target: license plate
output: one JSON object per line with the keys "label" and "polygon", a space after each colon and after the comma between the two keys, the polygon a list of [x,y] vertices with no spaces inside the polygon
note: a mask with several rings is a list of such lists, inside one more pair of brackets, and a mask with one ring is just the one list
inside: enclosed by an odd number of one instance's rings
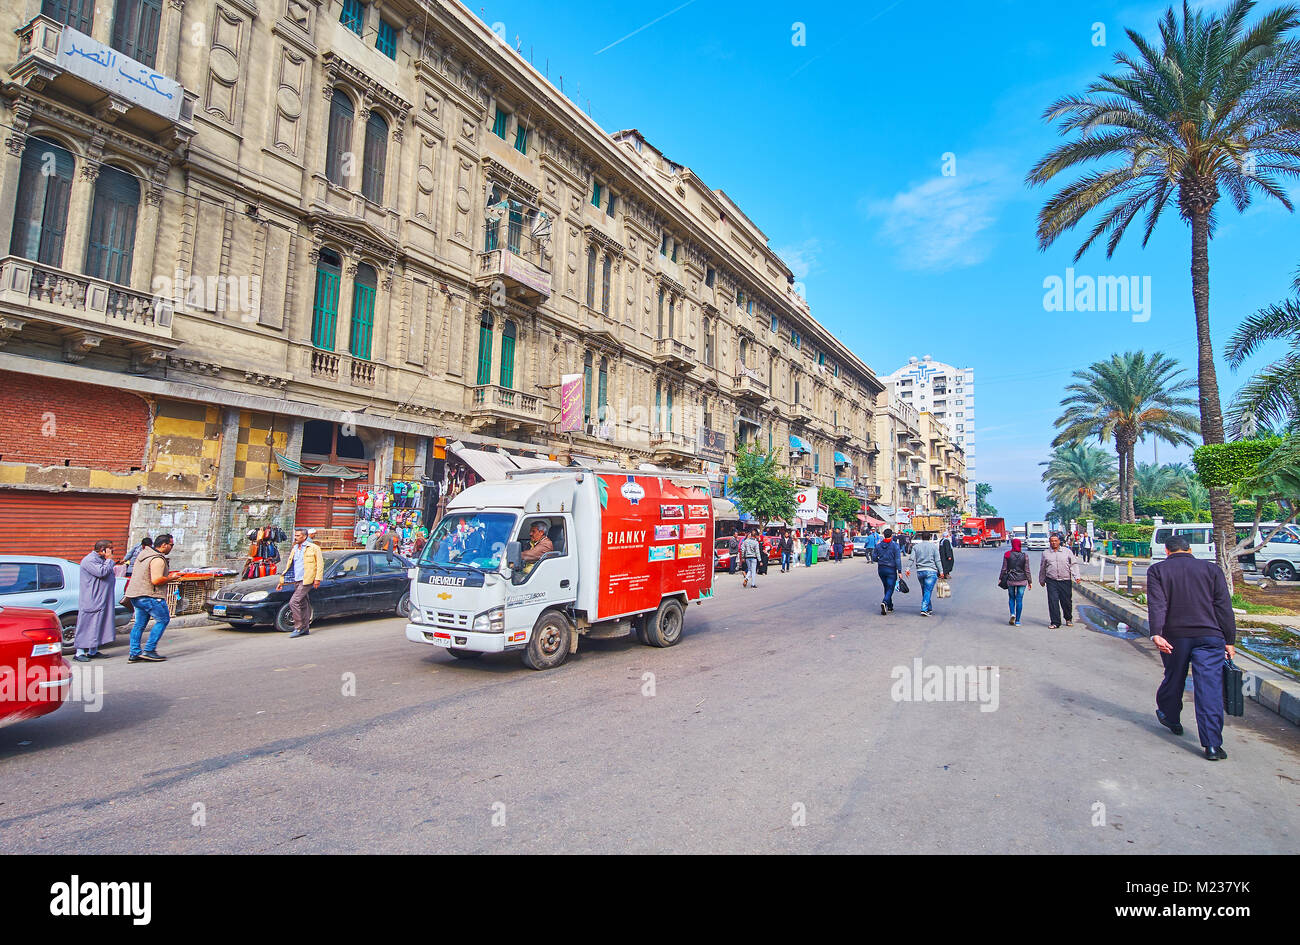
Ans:
{"label": "license plate", "polygon": [[433,636],[433,643],[437,645],[449,647],[451,646],[451,638],[449,634],[439,633],[435,633]]}
{"label": "license plate", "polygon": [[226,615],[227,609],[227,605],[214,605],[212,609],[213,616],[222,616]]}

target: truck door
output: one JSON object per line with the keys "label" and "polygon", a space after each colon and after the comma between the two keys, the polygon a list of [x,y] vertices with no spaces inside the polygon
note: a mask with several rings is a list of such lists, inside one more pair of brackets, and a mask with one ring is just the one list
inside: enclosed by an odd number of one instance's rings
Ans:
{"label": "truck door", "polygon": [[[571,516],[567,514],[530,515],[523,517],[517,537],[524,549],[524,567],[511,575],[511,586],[507,592],[507,606],[520,611],[508,621],[511,626],[532,623],[541,611],[560,603],[569,603],[577,599],[577,580],[576,555],[571,551],[572,527]],[[535,549],[539,542],[532,537],[543,533],[551,548],[535,557]]]}

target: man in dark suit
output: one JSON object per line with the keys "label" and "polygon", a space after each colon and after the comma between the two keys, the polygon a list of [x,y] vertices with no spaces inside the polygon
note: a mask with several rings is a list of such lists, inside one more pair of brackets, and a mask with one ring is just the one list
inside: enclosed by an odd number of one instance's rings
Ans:
{"label": "man in dark suit", "polygon": [[1223,681],[1225,658],[1234,658],[1235,620],[1225,577],[1215,562],[1193,558],[1187,537],[1174,534],[1165,543],[1167,558],[1147,568],[1148,612],[1152,641],[1159,648],[1164,666],[1164,678],[1157,692],[1157,720],[1176,735],[1184,733],[1179,720],[1189,664],[1193,668],[1195,709],[1199,737],[1208,760],[1221,760],[1227,757],[1221,743],[1224,718]]}

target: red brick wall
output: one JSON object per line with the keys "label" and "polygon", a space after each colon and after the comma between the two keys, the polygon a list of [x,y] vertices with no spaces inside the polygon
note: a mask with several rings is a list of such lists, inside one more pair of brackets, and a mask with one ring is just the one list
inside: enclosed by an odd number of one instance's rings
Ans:
{"label": "red brick wall", "polygon": [[86,467],[118,472],[144,467],[150,416],[149,404],[137,395],[109,388],[9,372],[0,371],[0,461],[31,463],[46,466]]}

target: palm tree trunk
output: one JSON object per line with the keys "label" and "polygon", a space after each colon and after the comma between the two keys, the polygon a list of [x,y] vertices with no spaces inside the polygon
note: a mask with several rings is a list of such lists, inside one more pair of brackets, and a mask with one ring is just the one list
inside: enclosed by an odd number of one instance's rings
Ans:
{"label": "palm tree trunk", "polygon": [[1136,473],[1136,462],[1135,458],[1136,442],[1129,445],[1127,460],[1128,468],[1127,484],[1128,488],[1127,503],[1128,522],[1132,523],[1136,522],[1135,501]]}
{"label": "palm tree trunk", "polygon": [[[1198,381],[1202,439],[1205,444],[1220,444],[1225,441],[1221,405],[1209,325],[1209,295],[1208,226],[1210,206],[1195,210],[1191,215],[1192,247],[1191,275],[1198,347]],[[1227,488],[1210,488],[1211,514],[1219,560],[1230,590],[1234,587],[1234,559],[1229,553],[1236,543],[1231,500]]]}
{"label": "palm tree trunk", "polygon": [[1121,437],[1116,433],[1115,440],[1117,458],[1119,510],[1119,523],[1124,523],[1128,522],[1126,497],[1127,493],[1127,469],[1125,448]]}

